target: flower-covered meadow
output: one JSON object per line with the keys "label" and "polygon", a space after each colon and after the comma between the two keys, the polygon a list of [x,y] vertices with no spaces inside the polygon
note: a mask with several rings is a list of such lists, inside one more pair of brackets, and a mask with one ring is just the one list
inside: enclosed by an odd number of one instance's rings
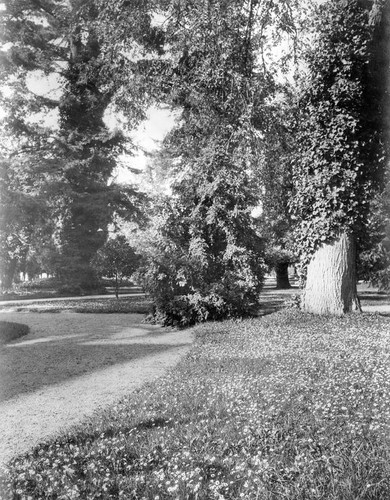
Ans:
{"label": "flower-covered meadow", "polygon": [[285,310],[260,319],[205,324],[196,328],[197,341],[189,355],[164,378],[143,388],[66,435],[40,446],[27,455],[15,459],[9,466],[2,483],[3,499],[154,499],[222,500],[253,499],[324,500],[389,499],[390,492],[390,318],[373,315],[350,315],[343,318],[319,318],[292,310]]}

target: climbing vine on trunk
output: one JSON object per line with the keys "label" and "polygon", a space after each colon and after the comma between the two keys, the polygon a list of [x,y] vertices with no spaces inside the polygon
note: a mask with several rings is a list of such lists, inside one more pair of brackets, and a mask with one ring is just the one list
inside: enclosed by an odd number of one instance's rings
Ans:
{"label": "climbing vine on trunk", "polygon": [[[301,130],[299,138],[299,148],[294,169],[294,184],[295,190],[292,206],[299,223],[296,238],[299,245],[303,265],[307,272],[307,283],[333,281],[331,288],[320,285],[307,288],[303,302],[304,308],[313,312],[323,313],[323,308],[320,304],[329,299],[329,295],[341,293],[342,297],[338,302],[332,299],[333,306],[325,308],[328,313],[341,314],[357,307],[356,288],[354,246],[363,236],[371,198],[381,186],[386,157],[384,80],[388,63],[383,57],[383,46],[386,42],[385,27],[388,22],[388,2],[380,2],[353,0],[349,1],[328,1],[317,8],[313,22],[314,30],[312,48],[307,55],[308,76],[300,103],[301,117]],[[338,261],[345,258],[348,262],[339,273],[333,273]],[[309,295],[314,296],[316,305],[308,306],[311,301]],[[318,263],[318,259],[325,259],[323,264]],[[349,286],[345,285],[346,278]]]}

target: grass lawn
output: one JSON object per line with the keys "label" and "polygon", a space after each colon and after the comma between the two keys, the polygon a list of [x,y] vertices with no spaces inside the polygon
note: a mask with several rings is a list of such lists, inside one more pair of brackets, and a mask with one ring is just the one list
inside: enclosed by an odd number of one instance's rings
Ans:
{"label": "grass lawn", "polygon": [[59,301],[47,299],[46,301],[31,303],[24,303],[21,301],[11,306],[0,302],[0,310],[7,310],[11,309],[17,312],[56,312],[69,311],[83,313],[94,313],[98,314],[117,313],[125,313],[146,314],[150,312],[152,304],[150,300],[146,298],[137,296],[126,296],[128,297],[110,298],[90,298],[86,299],[80,298],[76,300],[69,300],[63,299]]}
{"label": "grass lawn", "polygon": [[319,318],[288,309],[265,317],[237,322],[230,321],[198,326],[196,344],[185,360],[165,377],[130,396],[73,431],[39,447],[30,453],[12,461],[3,483],[3,499],[153,499],[232,500],[241,499],[321,499],[325,500],[389,499],[390,492],[390,318],[377,315],[350,315],[343,318]]}

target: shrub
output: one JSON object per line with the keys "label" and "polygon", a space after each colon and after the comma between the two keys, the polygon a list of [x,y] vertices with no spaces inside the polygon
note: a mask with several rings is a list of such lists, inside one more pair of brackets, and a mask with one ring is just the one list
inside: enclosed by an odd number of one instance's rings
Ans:
{"label": "shrub", "polygon": [[28,334],[29,333],[29,329],[28,325],[16,323],[4,321],[0,321],[0,344],[4,344],[17,339]]}
{"label": "shrub", "polygon": [[174,325],[187,326],[204,321],[246,316],[252,312],[258,303],[258,296],[262,286],[265,269],[263,257],[262,242],[248,228],[248,234],[232,234],[228,236],[218,227],[206,228],[205,233],[194,237],[186,221],[175,207],[166,208],[164,215],[154,221],[154,225],[138,237],[139,253],[143,255],[143,265],[138,269],[136,278],[150,295],[154,303],[154,320],[165,325]]}

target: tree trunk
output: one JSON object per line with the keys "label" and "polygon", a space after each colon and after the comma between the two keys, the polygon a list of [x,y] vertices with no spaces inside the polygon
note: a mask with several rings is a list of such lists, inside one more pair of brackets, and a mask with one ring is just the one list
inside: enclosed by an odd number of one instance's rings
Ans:
{"label": "tree trunk", "polygon": [[359,300],[357,296],[356,267],[356,252],[353,236],[343,232],[336,240],[331,243],[323,244],[314,254],[307,268],[307,279],[302,302],[302,309],[307,312],[323,315],[342,315],[348,312],[355,311],[361,311]]}
{"label": "tree trunk", "polygon": [[14,283],[17,265],[17,259],[13,259],[5,265],[3,271],[2,269],[1,281],[2,279],[1,285],[1,289],[4,290],[10,289],[13,283]]}
{"label": "tree trunk", "polygon": [[119,274],[115,273],[115,291],[116,299],[119,299],[119,288],[118,275]]}
{"label": "tree trunk", "polygon": [[291,288],[290,282],[289,281],[288,270],[289,262],[280,262],[282,263],[277,263],[275,266],[276,278],[277,283],[276,284],[276,288],[279,289],[287,289]]}

